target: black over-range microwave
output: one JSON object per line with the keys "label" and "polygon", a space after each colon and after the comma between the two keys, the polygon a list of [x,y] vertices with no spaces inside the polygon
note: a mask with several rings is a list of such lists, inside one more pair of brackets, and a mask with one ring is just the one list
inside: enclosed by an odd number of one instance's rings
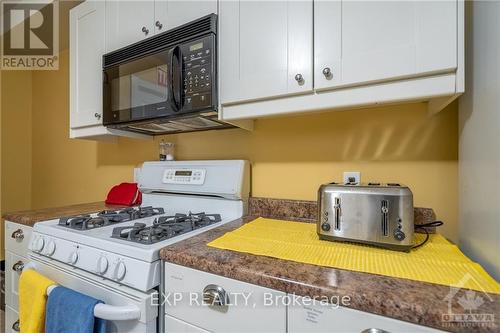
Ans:
{"label": "black over-range microwave", "polygon": [[186,24],[107,54],[103,55],[103,124],[108,127],[149,134],[160,134],[228,128],[233,126],[218,120],[217,65],[217,16],[212,14]]}

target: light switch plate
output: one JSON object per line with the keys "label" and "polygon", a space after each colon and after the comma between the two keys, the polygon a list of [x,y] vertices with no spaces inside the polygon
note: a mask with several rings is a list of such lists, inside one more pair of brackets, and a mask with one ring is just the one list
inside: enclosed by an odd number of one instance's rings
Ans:
{"label": "light switch plate", "polygon": [[[360,184],[361,180],[361,176],[360,172],[354,172],[350,171],[352,172],[344,172],[343,175],[343,180],[344,184],[349,183],[353,183]],[[353,182],[351,181],[354,177],[354,181]]]}

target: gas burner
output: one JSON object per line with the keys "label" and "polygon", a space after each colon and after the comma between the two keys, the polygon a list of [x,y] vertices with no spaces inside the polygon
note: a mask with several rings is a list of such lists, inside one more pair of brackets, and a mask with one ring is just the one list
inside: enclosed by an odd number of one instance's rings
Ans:
{"label": "gas burner", "polygon": [[189,222],[194,226],[194,230],[197,227],[201,227],[215,223],[221,221],[221,217],[220,214],[206,214],[203,212],[194,214],[190,212],[187,214],[182,214],[178,213],[173,216],[162,216],[155,220],[154,224],[173,224],[185,222]]}
{"label": "gas burner", "polygon": [[143,223],[136,223],[132,225],[120,227],[115,227],[112,232],[112,238],[121,239],[143,244],[151,244],[171,238],[181,234],[195,230],[211,224],[216,223],[221,221],[221,216],[218,214],[207,214],[203,213],[193,214],[191,212],[188,214],[175,214],[175,216],[162,216],[156,219],[152,225],[148,227]]}
{"label": "gas burner", "polygon": [[164,209],[160,207],[156,208],[151,206],[148,206],[144,207],[139,207],[139,209],[138,210],[134,210],[131,214],[132,219],[154,216],[155,215],[164,214]]}
{"label": "gas burner", "polygon": [[130,213],[123,211],[105,210],[98,213],[97,216],[106,218],[111,222],[118,222],[129,221],[130,219]]}
{"label": "gas burner", "polygon": [[165,213],[163,208],[155,208],[151,206],[147,206],[145,207],[131,207],[118,210],[104,210],[100,212],[94,218],[90,215],[83,215],[64,217],[59,220],[58,225],[70,228],[76,230],[88,230],[122,222],[130,221],[145,217],[148,217]]}
{"label": "gas burner", "polygon": [[102,216],[92,217],[89,215],[79,215],[81,216],[65,217],[60,219],[58,224],[72,229],[81,230],[88,230],[97,228],[106,225],[110,224],[110,220],[106,217]]}

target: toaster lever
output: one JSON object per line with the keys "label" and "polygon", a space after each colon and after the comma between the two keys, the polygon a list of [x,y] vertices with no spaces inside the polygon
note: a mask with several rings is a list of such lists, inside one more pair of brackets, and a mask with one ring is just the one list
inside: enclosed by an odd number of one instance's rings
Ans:
{"label": "toaster lever", "polygon": [[382,233],[384,236],[388,236],[388,222],[389,205],[388,200],[382,200],[381,203],[381,209],[382,217],[381,219]]}
{"label": "toaster lever", "polygon": [[340,230],[340,225],[341,207],[341,202],[339,197],[337,197],[335,198],[334,209],[335,214],[334,219],[334,229],[338,231]]}

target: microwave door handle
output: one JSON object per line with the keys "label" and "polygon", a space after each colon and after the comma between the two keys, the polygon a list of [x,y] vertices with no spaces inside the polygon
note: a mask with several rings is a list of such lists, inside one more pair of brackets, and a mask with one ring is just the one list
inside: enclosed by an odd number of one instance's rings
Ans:
{"label": "microwave door handle", "polygon": [[[101,319],[113,321],[118,321],[139,320],[141,316],[141,312],[140,308],[135,305],[116,306],[100,303],[94,306],[94,316]],[[36,271],[36,265],[32,262],[28,262],[30,263],[25,264],[22,270],[32,269]],[[47,288],[47,296],[58,286],[56,285],[52,285]]]}
{"label": "microwave door handle", "polygon": [[174,94],[173,91],[173,57],[174,49],[171,49],[168,53],[168,82],[167,87],[168,85],[168,99],[170,104],[174,110],[175,111],[177,111],[176,107]]}
{"label": "microwave door handle", "polygon": [[[170,98],[170,102],[175,111],[179,111],[182,107],[181,103],[182,79],[182,69],[181,62],[182,58],[180,46],[177,46],[169,52],[170,69],[169,82],[168,86]],[[177,71],[178,76],[177,82],[175,82],[175,74]],[[176,60],[176,65],[174,68],[174,57]],[[176,96],[176,91],[179,96],[179,101]]]}
{"label": "microwave door handle", "polygon": [[174,86],[174,98],[177,91],[178,94],[178,98],[176,97],[175,99],[178,110],[181,110],[183,106],[182,91],[183,93],[183,60],[182,51],[180,46],[177,46],[174,50],[174,57],[175,55],[177,62],[176,60],[177,68],[176,67],[177,75],[177,87]]}

